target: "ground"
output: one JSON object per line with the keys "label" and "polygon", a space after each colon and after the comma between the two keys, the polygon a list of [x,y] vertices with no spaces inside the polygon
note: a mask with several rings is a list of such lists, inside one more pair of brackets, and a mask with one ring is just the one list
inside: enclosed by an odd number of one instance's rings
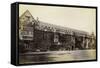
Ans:
{"label": "ground", "polygon": [[81,50],[67,51],[54,51],[40,52],[29,52],[22,54],[20,54],[19,58],[19,62],[20,64],[31,63],[37,63],[48,62],[52,62],[65,61],[71,61],[84,60],[92,60],[96,59],[96,50],[92,50],[94,49],[90,50]]}

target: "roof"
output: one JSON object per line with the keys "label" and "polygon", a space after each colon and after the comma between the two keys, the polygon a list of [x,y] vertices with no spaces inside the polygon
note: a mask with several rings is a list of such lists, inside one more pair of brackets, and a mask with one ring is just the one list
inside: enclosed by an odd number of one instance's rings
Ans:
{"label": "roof", "polygon": [[51,28],[52,30],[52,28],[58,30],[60,31],[58,32],[70,34],[74,33],[80,35],[78,34],[82,35],[86,35],[87,34],[88,36],[88,32],[83,31],[79,30],[73,29],[66,27],[64,27],[57,25],[46,23],[42,21],[39,21],[39,25],[41,29],[42,28],[46,26]]}

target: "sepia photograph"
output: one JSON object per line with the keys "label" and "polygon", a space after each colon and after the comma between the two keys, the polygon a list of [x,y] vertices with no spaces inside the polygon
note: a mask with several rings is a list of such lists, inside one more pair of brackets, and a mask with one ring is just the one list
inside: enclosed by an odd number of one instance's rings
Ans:
{"label": "sepia photograph", "polygon": [[96,8],[88,7],[80,7],[74,6],[76,7],[70,6],[59,6],[45,5],[23,4],[19,4],[19,21],[18,32],[19,30],[18,38],[19,42],[18,43],[19,51],[18,55],[19,59],[19,64],[45,63],[60,62],[81,61],[96,60],[96,46],[97,48],[96,39]]}

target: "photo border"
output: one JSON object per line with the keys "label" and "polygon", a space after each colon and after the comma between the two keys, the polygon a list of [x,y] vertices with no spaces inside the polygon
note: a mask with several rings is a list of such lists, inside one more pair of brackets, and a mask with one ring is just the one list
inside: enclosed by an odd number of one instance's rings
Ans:
{"label": "photo border", "polygon": [[[41,3],[36,3],[22,2],[15,2],[16,4],[16,31],[17,29],[16,34],[17,32],[16,37],[16,43],[17,41],[16,48],[17,46],[16,51],[16,56],[17,56],[16,60],[16,64],[17,66],[28,65],[35,65],[48,64],[52,64],[65,63],[72,63],[76,62],[74,63],[79,62],[84,62],[97,61],[98,59],[97,60],[98,56],[97,58],[98,54],[97,56],[98,51],[97,53],[98,49],[97,47],[98,45],[98,41],[97,43],[98,39],[98,32],[97,34],[98,29],[97,24],[98,26],[97,22],[98,18],[97,20],[98,15],[97,17],[98,13],[97,15],[98,11],[97,13],[98,9],[96,6],[88,6],[74,5],[69,5],[55,4]],[[25,64],[27,63],[23,64],[19,64],[19,44],[18,46],[19,40],[19,6],[20,4],[27,5],[34,5],[47,6],[51,6],[64,7],[68,7],[81,8],[89,8],[93,9],[91,8],[96,9],[96,18],[95,16],[96,20],[96,24],[95,22],[96,26],[96,59],[94,60],[84,60],[70,61],[66,61],[52,62],[38,63],[29,63]]]}

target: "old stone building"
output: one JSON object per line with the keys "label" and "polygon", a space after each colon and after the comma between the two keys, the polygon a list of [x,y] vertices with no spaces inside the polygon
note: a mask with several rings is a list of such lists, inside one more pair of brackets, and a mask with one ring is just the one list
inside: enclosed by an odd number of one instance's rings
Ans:
{"label": "old stone building", "polygon": [[[37,19],[34,19],[30,12],[27,9],[26,12],[23,13],[19,18],[19,38],[20,42],[19,43],[21,52],[22,50],[31,51],[53,51],[58,50],[56,51],[61,50],[61,51],[64,50],[69,50],[84,49],[88,49],[89,47],[89,42],[88,44],[89,38],[89,34],[87,32],[79,30],[69,28],[65,27],[63,27],[56,25],[51,24],[40,21],[37,17]],[[92,40],[91,42],[93,42]]]}

